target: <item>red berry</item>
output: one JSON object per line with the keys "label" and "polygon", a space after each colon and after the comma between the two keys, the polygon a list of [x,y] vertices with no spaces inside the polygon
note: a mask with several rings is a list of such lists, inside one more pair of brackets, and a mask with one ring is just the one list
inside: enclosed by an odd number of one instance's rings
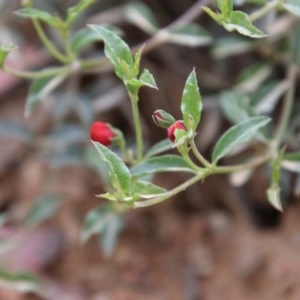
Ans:
{"label": "red berry", "polygon": [[111,140],[115,135],[115,134],[107,123],[102,122],[98,121],[93,123],[90,128],[90,137],[92,141],[98,142],[105,146],[107,146],[111,144]]}
{"label": "red berry", "polygon": [[183,122],[184,121],[178,120],[172,124],[168,129],[168,137],[174,144],[175,140],[175,132],[177,129],[186,131],[187,129]]}

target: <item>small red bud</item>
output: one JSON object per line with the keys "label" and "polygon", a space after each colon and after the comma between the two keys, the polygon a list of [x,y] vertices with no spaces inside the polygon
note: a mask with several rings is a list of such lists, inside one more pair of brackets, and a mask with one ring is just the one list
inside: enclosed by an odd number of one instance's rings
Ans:
{"label": "small red bud", "polygon": [[103,122],[97,121],[92,124],[90,128],[90,137],[92,141],[98,142],[105,146],[109,146],[111,143],[111,139],[115,137],[115,134],[108,124]]}
{"label": "small red bud", "polygon": [[165,128],[167,128],[175,122],[175,121],[174,117],[170,114],[163,110],[156,110],[152,115],[153,120],[156,125]]}
{"label": "small red bud", "polygon": [[172,124],[168,129],[167,135],[168,133],[168,137],[174,144],[175,140],[175,132],[177,129],[186,131],[187,129],[183,122],[184,121],[178,120]]}

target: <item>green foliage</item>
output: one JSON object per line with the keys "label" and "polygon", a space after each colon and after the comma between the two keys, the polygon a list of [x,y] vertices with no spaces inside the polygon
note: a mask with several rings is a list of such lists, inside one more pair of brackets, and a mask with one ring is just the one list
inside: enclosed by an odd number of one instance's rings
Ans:
{"label": "green foliage", "polygon": [[116,241],[122,227],[123,220],[121,215],[116,213],[110,205],[101,205],[89,212],[86,217],[83,226],[81,236],[81,240],[84,242],[88,240],[93,234],[99,234],[102,248],[105,256],[109,256],[112,252],[115,247]]}
{"label": "green foliage", "polygon": [[190,73],[187,79],[183,92],[181,103],[181,110],[183,115],[183,119],[187,129],[191,129],[195,130],[199,123],[201,118],[202,105],[202,101],[201,96],[199,90],[195,69]]}
{"label": "green foliage", "polygon": [[181,171],[188,172],[194,172],[194,171],[185,161],[181,156],[175,155],[168,154],[157,157],[155,157],[147,159],[142,163],[132,168],[131,171],[132,175],[136,177],[140,177],[151,174],[156,174],[162,172],[177,172]]}
{"label": "green foliage", "polygon": [[212,18],[218,23],[223,26],[226,30],[230,31],[236,31],[241,34],[253,38],[262,38],[267,36],[252,24],[250,17],[246,13],[237,10],[233,10],[233,0],[218,0],[217,3],[219,9],[220,9],[221,13],[216,13],[208,7],[203,7],[203,10]]}
{"label": "green foliage", "polygon": [[8,54],[16,48],[14,45],[10,44],[5,46],[1,44],[1,41],[0,44],[0,68],[2,68],[6,58]]}
{"label": "green foliage", "polygon": [[116,73],[120,79],[125,80],[131,77],[130,71],[133,67],[134,63],[130,49],[126,43],[117,35],[105,27],[98,25],[89,25],[91,29],[92,29],[98,34],[99,38],[103,40],[105,44],[105,49],[104,47],[105,54],[110,61],[113,65]]}
{"label": "green foliage", "polygon": [[[122,213],[130,208],[150,206],[166,200],[211,175],[216,174],[251,170],[264,164],[271,164],[271,182],[267,194],[270,203],[278,210],[283,210],[280,195],[281,167],[300,174],[300,154],[293,143],[290,154],[280,150],[288,137],[284,136],[292,110],[296,73],[295,68],[300,65],[300,52],[299,25],[295,26],[291,34],[291,41],[288,45],[284,37],[274,34],[265,42],[252,40],[267,36],[252,23],[272,11],[279,8],[300,16],[299,0],[281,0],[275,1],[255,0],[242,2],[253,4],[254,12],[247,14],[248,6],[244,5],[245,11],[234,10],[234,0],[215,0],[217,11],[207,7],[202,8],[213,20],[222,26],[229,32],[237,32],[243,36],[229,34],[217,39],[212,49],[214,58],[223,59],[265,47],[281,48],[273,55],[265,54],[266,62],[245,64],[244,70],[239,74],[231,74],[218,91],[212,90],[214,99],[220,99],[219,103],[225,116],[233,125],[218,139],[213,148],[211,161],[207,160],[198,149],[195,141],[198,125],[207,126],[201,121],[203,105],[195,68],[190,73],[183,88],[180,108],[183,122],[172,117],[163,125],[165,131],[178,122],[184,126],[174,131],[175,141],[163,140],[146,150],[139,112],[139,89],[144,86],[157,89],[154,77],[147,68],[140,70],[142,54],[156,46],[166,42],[195,47],[212,44],[213,40],[212,34],[193,22],[189,12],[181,18],[161,29],[155,14],[144,3],[134,2],[124,7],[126,21],[130,22],[151,36],[147,45],[132,48],[124,41],[120,30],[110,25],[91,25],[76,31],[72,27],[79,14],[92,5],[95,0],[81,0],[67,10],[63,19],[54,14],[35,8],[28,2],[25,8],[16,11],[17,15],[32,20],[35,29],[41,41],[61,66],[49,67],[41,71],[15,71],[6,66],[6,57],[15,47],[0,45],[0,68],[8,73],[33,80],[28,93],[25,106],[25,115],[30,116],[39,102],[44,100],[67,79],[73,89],[81,73],[86,73],[105,70],[110,62],[116,75],[121,79],[128,93],[130,100],[135,136],[135,141],[128,146],[121,131],[115,127],[116,138],[112,140],[113,147],[109,148],[96,142],[93,143],[97,155],[82,142],[86,139],[85,130],[79,130],[73,126],[56,126],[42,142],[47,148],[48,161],[54,166],[83,162],[93,167],[102,178],[112,189],[97,196],[112,201],[109,205],[99,206],[89,212],[84,222],[81,239],[85,241],[93,234],[98,234],[105,255],[111,254],[123,224]],[[34,226],[54,214],[60,203],[60,197],[46,195],[41,196],[29,212],[25,220],[25,225]],[[155,175],[166,172],[187,172],[190,177],[184,182],[168,191],[152,182]],[[24,126],[0,123],[0,134],[21,139],[27,143],[36,143],[37,137]],[[245,163],[221,166],[218,162],[242,144],[249,145],[255,149]],[[93,119],[93,110],[90,106],[87,113],[79,104],[84,102],[76,98],[68,108],[74,111],[85,126]],[[287,61],[287,53],[290,54],[290,64],[294,69],[288,72],[288,79],[278,79],[274,71],[275,62],[281,65]],[[277,118],[279,124],[272,124],[276,128],[269,128],[267,140],[265,127],[272,118],[260,114],[271,114],[285,92],[286,94]],[[84,58],[91,53],[82,51],[88,46],[99,41],[104,44],[104,56]],[[58,38],[58,44],[48,37],[48,31],[43,28],[53,28]],[[2,277],[7,277],[12,282],[22,282],[23,277],[4,273]],[[161,153],[173,149],[178,151],[179,155]],[[229,86],[230,80],[236,81],[236,86]],[[82,97],[74,94],[72,89],[71,98]],[[53,120],[63,121],[65,116]],[[77,155],[78,148],[82,152]],[[221,65],[226,66],[227,60]]]}
{"label": "green foliage", "polygon": [[272,120],[270,118],[261,116],[256,116],[258,117],[253,117],[246,120],[232,127],[223,134],[218,141],[215,146],[213,152],[212,159],[215,164],[218,160],[227,155],[237,146],[242,143],[248,142],[253,138],[260,128],[264,126]]}
{"label": "green foliage", "polygon": [[34,19],[43,21],[44,22],[50,26],[57,28],[63,28],[64,25],[62,20],[59,17],[55,16],[54,16],[47,12],[46,11],[31,7],[27,7],[16,11],[15,13],[19,16],[26,18]]}
{"label": "green foliage", "polygon": [[119,156],[113,152],[108,148],[100,144],[101,143],[94,142],[94,145],[99,153],[102,160],[106,162],[109,168],[109,171],[111,183],[115,189],[120,200],[126,198],[124,197],[131,194],[131,175],[129,170],[122,160],[121,160]]}

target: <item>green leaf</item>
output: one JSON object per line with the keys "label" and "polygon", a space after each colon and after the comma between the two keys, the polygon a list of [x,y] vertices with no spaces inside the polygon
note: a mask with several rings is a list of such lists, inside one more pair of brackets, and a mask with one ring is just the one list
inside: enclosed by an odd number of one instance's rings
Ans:
{"label": "green leaf", "polygon": [[249,97],[239,92],[234,90],[230,90],[222,93],[221,96],[220,102],[222,110],[224,114],[228,120],[235,124],[243,121],[255,115],[255,114],[250,105],[249,106],[250,101]]}
{"label": "green leaf", "polygon": [[142,198],[148,199],[151,198],[158,196],[158,195],[166,192],[166,190],[165,189],[154,184],[150,182],[144,181],[138,181],[134,184],[133,188],[133,192],[134,196],[135,194]]}
{"label": "green leaf", "polygon": [[207,45],[211,43],[212,39],[208,32],[206,31],[201,27],[197,24],[186,24],[182,26],[178,28],[179,27],[172,27],[169,32],[168,37],[168,41],[186,46],[197,47]]}
{"label": "green leaf", "polygon": [[191,129],[195,130],[200,121],[201,117],[202,105],[202,100],[200,94],[197,80],[195,70],[194,68],[188,77],[184,88],[182,97],[181,102],[181,109],[183,116],[184,123],[187,127],[187,129]]}
{"label": "green leaf", "polygon": [[295,161],[300,162],[300,151],[295,151],[297,152],[291,152],[284,154],[283,158],[284,160]]}
{"label": "green leaf", "polygon": [[291,13],[299,17],[300,17],[300,4],[299,0],[284,0],[279,2],[280,6],[281,6],[286,10]]}
{"label": "green leaf", "polygon": [[25,110],[25,117],[29,117],[39,101],[46,99],[47,95],[63,82],[66,76],[67,75],[63,74],[61,75],[56,75],[54,78],[53,76],[49,77],[41,78],[33,80],[32,84],[31,85],[26,99]]}
{"label": "green leaf", "polygon": [[9,272],[1,268],[0,269],[0,283],[1,287],[6,288],[12,289],[22,293],[35,292],[39,290],[41,286],[41,282],[34,276],[28,273],[18,272]]}
{"label": "green leaf", "polygon": [[282,81],[276,80],[272,80],[266,82],[253,92],[251,96],[251,105],[257,113],[262,114],[268,114],[272,112],[276,106],[279,100],[283,94],[288,88],[289,84],[286,80]]}
{"label": "green leaf", "polygon": [[112,185],[116,190],[120,196],[130,195],[131,185],[131,175],[127,167],[117,154],[113,152],[108,148],[97,142],[93,142],[93,143],[101,157],[103,161],[107,162],[109,169],[109,173]]}
{"label": "green leaf", "polygon": [[107,57],[113,65],[117,76],[123,80],[128,79],[128,74],[124,68],[124,64],[128,66],[128,68],[134,68],[134,63],[133,58],[131,54],[130,49],[126,43],[115,33],[107,29],[106,27],[98,25],[88,25],[98,34],[99,38],[103,40],[105,44],[104,50]]}
{"label": "green leaf", "polygon": [[276,209],[281,212],[283,212],[283,208],[280,197],[280,189],[278,185],[272,185],[267,191],[267,195],[269,203]]}
{"label": "green leaf", "polygon": [[140,2],[133,2],[126,6],[125,12],[125,16],[128,22],[130,22],[138,27],[147,33],[151,35],[155,33],[158,29],[159,25],[155,16],[149,8],[149,7],[144,4]]}
{"label": "green leaf", "polygon": [[41,222],[53,216],[56,211],[61,203],[61,198],[55,195],[45,195],[40,197],[34,205],[33,205],[25,219],[25,225],[29,226],[33,226],[37,225]]}
{"label": "green leaf", "polygon": [[75,33],[72,37],[70,44],[71,49],[72,51],[77,53],[81,50],[86,46],[97,41],[99,41],[99,37],[97,33],[94,31],[92,31],[88,28],[83,28]]}
{"label": "green leaf", "polygon": [[295,151],[297,152],[292,152],[284,154],[282,163],[282,167],[292,172],[299,173],[300,173],[300,151]]}
{"label": "green leaf", "polygon": [[152,74],[150,73],[148,69],[144,69],[140,76],[139,75],[139,79],[143,85],[143,86],[147,86],[151,88],[158,89],[154,78]]}
{"label": "green leaf", "polygon": [[123,227],[123,219],[120,215],[113,213],[107,217],[107,221],[100,234],[100,244],[103,250],[104,254],[105,257],[109,257],[112,253],[116,246],[119,234]]}
{"label": "green leaf", "polygon": [[253,25],[252,24],[249,17],[246,13],[239,11],[233,11],[230,16],[230,20],[224,20],[223,22],[223,26],[224,26],[226,30],[230,31],[230,32],[235,30],[241,34],[253,38],[261,38],[266,37],[266,34],[265,34]]}
{"label": "green leaf", "polygon": [[136,52],[134,56],[134,67],[133,76],[136,77],[139,75],[140,71],[140,64],[143,48],[143,46],[141,46]]}
{"label": "green leaf", "polygon": [[268,117],[260,116],[256,116],[258,117],[253,117],[242,122],[232,127],[223,134],[216,144],[213,151],[212,157],[212,161],[215,163],[220,159],[225,156],[229,153],[238,145],[246,142],[252,139],[260,128],[264,126],[272,120]]}
{"label": "green leaf", "polygon": [[86,9],[89,6],[93,3],[94,3],[95,0],[81,0],[75,5],[68,8],[67,13],[67,17],[66,21],[69,26],[74,22],[79,13]]}
{"label": "green leaf", "polygon": [[216,59],[223,59],[227,57],[235,56],[239,54],[243,54],[249,52],[254,48],[258,45],[257,44],[253,42],[253,41],[239,35],[240,36],[235,36],[229,35],[231,36],[220,37],[214,42],[214,46],[212,52],[213,57]]}
{"label": "green leaf", "polygon": [[218,23],[221,24],[222,22],[223,16],[217,13],[216,13],[208,7],[202,7],[203,10],[214,20]]}
{"label": "green leaf", "polygon": [[146,157],[151,157],[166,151],[171,149],[173,148],[173,144],[169,139],[165,139],[161,141],[152,146],[147,152],[146,155]]}
{"label": "green leaf", "polygon": [[12,51],[17,48],[16,47],[16,46],[12,44],[5,45],[5,46],[0,43],[0,68],[2,68],[6,59],[7,55]]}
{"label": "green leaf", "polygon": [[189,129],[188,131],[179,129],[177,129],[174,133],[175,137],[175,141],[173,145],[173,147],[177,147],[177,148],[182,145],[188,142],[188,140],[192,139],[194,137],[194,133],[193,129]]}
{"label": "green leaf", "polygon": [[116,240],[121,229],[123,224],[122,217],[114,211],[110,205],[102,205],[94,209],[89,212],[85,218],[81,234],[81,241],[85,242],[94,234],[100,234],[101,238],[101,242],[104,253],[107,257],[111,253],[115,245]]}
{"label": "green leaf", "polygon": [[257,90],[260,85],[271,75],[273,71],[273,66],[271,65],[260,62],[258,63],[252,64],[248,67],[247,67],[241,72],[238,75],[237,82],[239,83],[234,87],[238,90],[245,93],[253,93],[253,91]]}
{"label": "green leaf", "polygon": [[267,191],[267,196],[270,203],[274,208],[282,212],[283,210],[282,204],[280,196],[280,192],[281,190],[279,184],[280,184],[281,174],[281,166],[282,160],[284,156],[285,149],[281,149],[273,159],[271,165],[271,185]]}
{"label": "green leaf", "polygon": [[26,18],[37,19],[43,21],[52,27],[61,28],[63,27],[63,22],[57,17],[52,15],[45,11],[35,8],[30,7],[28,8],[24,8],[16,11],[15,13],[20,16]]}
{"label": "green leaf", "polygon": [[158,157],[154,157],[147,159],[142,163],[136,166],[131,169],[132,176],[139,177],[141,177],[145,175],[163,172],[178,172],[180,171],[185,172],[189,172],[193,173],[194,171],[184,160],[181,156],[175,155],[163,155]]}
{"label": "green leaf", "polygon": [[0,121],[0,135],[15,139],[31,144],[34,142],[35,136],[31,130],[30,130],[24,125],[20,123],[13,122],[7,121]]}
{"label": "green leaf", "polygon": [[[291,36],[290,43],[291,58],[293,63],[300,67],[300,25],[298,24],[293,30],[293,32]],[[300,2],[298,2],[299,10],[299,17],[300,15]]]}

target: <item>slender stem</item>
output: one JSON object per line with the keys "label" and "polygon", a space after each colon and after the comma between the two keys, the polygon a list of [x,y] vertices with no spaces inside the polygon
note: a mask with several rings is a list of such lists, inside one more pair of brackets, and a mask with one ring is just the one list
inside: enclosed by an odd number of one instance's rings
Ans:
{"label": "slender stem", "polygon": [[135,93],[129,93],[129,96],[131,100],[131,104],[132,108],[133,118],[135,130],[136,142],[136,163],[140,163],[143,158],[143,143],[141,126],[140,117],[138,107],[138,96],[137,92]]}
{"label": "slender stem", "polygon": [[199,172],[198,174],[183,183],[175,188],[165,193],[161,196],[147,200],[134,203],[134,207],[137,208],[151,206],[160,203],[185,190],[189,187],[207,176],[209,174],[206,172]]}
{"label": "slender stem", "polygon": [[51,68],[40,71],[35,72],[16,70],[14,70],[8,67],[4,66],[3,69],[3,71],[10,75],[22,78],[29,79],[34,79],[47,77],[54,76],[61,73],[68,72],[68,71],[70,68],[69,66],[65,66],[61,67]]}
{"label": "slender stem", "polygon": [[256,159],[244,164],[232,166],[222,166],[220,167],[216,166],[214,167],[210,165],[207,169],[199,171],[196,175],[180,185],[158,197],[143,201],[135,202],[134,205],[135,208],[145,207],[157,204],[162,202],[170,198],[183,191],[200,180],[205,178],[208,176],[215,174],[223,174],[236,172],[254,168],[259,166],[265,163],[272,158],[272,153],[270,151],[265,154],[261,156]]}
{"label": "slender stem", "polygon": [[267,153],[247,163],[238,165],[230,166],[221,166],[219,167],[217,166],[213,169],[212,174],[217,174],[232,173],[255,168],[262,165],[272,158],[272,154],[271,152],[267,152]]}
{"label": "slender stem", "polygon": [[37,19],[33,19],[32,21],[35,28],[37,32],[39,37],[51,54],[58,60],[63,63],[69,63],[70,61],[70,59],[66,56],[59,52],[50,40],[49,40]]}
{"label": "slender stem", "polygon": [[250,15],[249,17],[252,22],[257,20],[259,19],[268,13],[272,10],[277,6],[277,1],[271,1],[273,2],[269,2],[265,5],[251,14]]}
{"label": "slender stem", "polygon": [[195,144],[195,142],[193,138],[190,142],[191,148],[193,153],[200,163],[204,166],[208,168],[212,167],[211,166],[211,165],[202,155],[198,150]]}
{"label": "slender stem", "polygon": [[294,99],[295,90],[298,67],[292,64],[289,68],[288,71],[288,77],[289,87],[285,96],[283,106],[282,113],[280,117],[279,124],[276,131],[275,136],[275,144],[277,148],[280,144],[283,138],[285,132],[287,128],[290,117],[292,110]]}
{"label": "slender stem", "polygon": [[196,171],[199,172],[197,171],[203,170],[203,169],[196,165],[191,159],[188,154],[189,153],[181,152],[182,156],[187,163],[188,164],[189,164],[191,168],[192,168]]}

